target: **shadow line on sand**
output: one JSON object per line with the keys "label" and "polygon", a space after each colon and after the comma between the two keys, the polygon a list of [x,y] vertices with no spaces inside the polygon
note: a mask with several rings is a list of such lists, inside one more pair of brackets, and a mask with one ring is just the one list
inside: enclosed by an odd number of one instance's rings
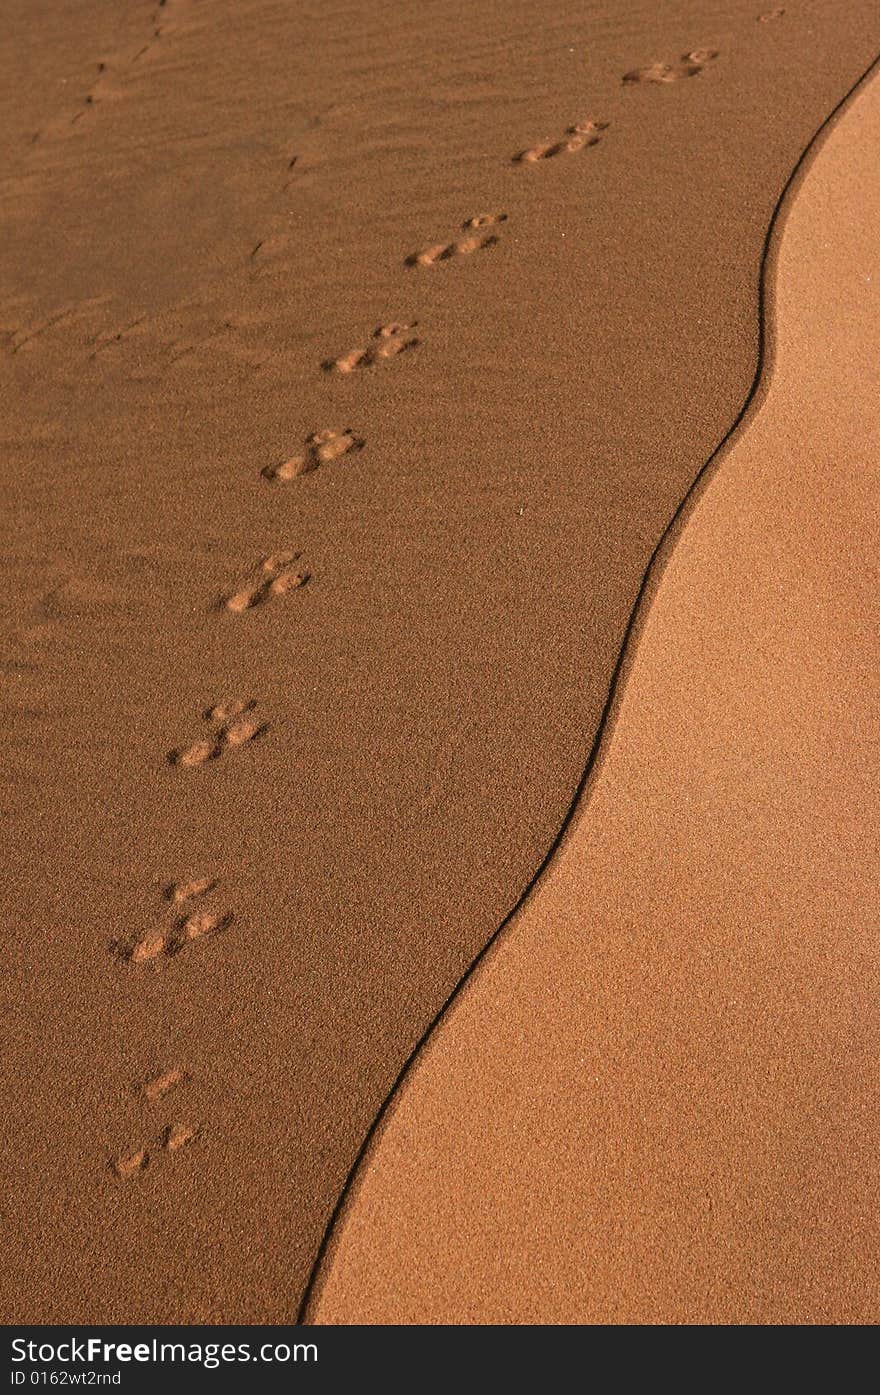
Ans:
{"label": "shadow line on sand", "polygon": [[776,202],[762,245],[757,282],[758,342],[754,379],[736,416],[698,472],[651,553],[632,606],[602,712],[588,758],[558,830],[540,864],[506,916],[480,950],[434,1016],[405,1060],[362,1142],[326,1226],[297,1313],[296,1323],[308,1324],[309,1311],[340,1218],[362,1164],[391,1105],[420,1052],[468,981],[530,896],[565,839],[576,812],[588,803],[590,786],[599,769],[606,745],[605,736],[613,726],[640,634],[667,563],[695,505],[734,438],[758,410],[770,390],[775,347],[771,306],[776,253],[786,214],[801,182],[839,115],[880,67],[879,52],[821,123],[795,163]]}

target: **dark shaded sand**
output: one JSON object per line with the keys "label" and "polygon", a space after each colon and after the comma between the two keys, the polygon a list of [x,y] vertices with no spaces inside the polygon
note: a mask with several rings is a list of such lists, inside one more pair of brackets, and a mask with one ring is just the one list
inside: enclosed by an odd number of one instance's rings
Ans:
{"label": "dark shaded sand", "polygon": [[[4,1221],[8,1238],[0,1310],[7,1319],[285,1319],[295,1310],[323,1229],[368,1127],[420,1033],[528,882],[555,835],[584,765],[644,564],[682,495],[736,414],[755,370],[757,264],[772,208],[803,146],[880,47],[877,16],[859,0],[794,3],[779,23],[758,24],[755,3],[582,4],[343,3],[36,1],[5,16],[2,179],[3,623],[4,736]],[[181,1083],[152,1099],[144,1085],[179,1069]],[[168,901],[166,886],[194,880],[212,888]],[[621,81],[658,63],[675,81]]]}
{"label": "dark shaded sand", "polygon": [[880,252],[878,248],[880,84],[874,77],[835,126],[788,204],[769,270],[772,348],[758,406],[723,455],[678,536],[634,640],[608,740],[585,803],[543,880],[457,999],[412,1070],[356,1182],[312,1308],[319,1322],[876,1322],[880,1316],[880,1139],[877,1122],[880,975],[877,876],[880,771],[876,676],[880,662],[876,543],[880,510]]}

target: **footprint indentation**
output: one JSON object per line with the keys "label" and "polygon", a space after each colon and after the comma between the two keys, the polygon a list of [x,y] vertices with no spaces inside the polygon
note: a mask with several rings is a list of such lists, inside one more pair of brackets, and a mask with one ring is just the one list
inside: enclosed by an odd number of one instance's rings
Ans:
{"label": "footprint indentation", "polygon": [[149,1154],[146,1149],[141,1149],[129,1154],[122,1155],[111,1161],[111,1169],[120,1180],[129,1180],[144,1172],[149,1164]]}
{"label": "footprint indentation", "polygon": [[318,469],[321,465],[333,462],[345,455],[363,448],[365,441],[350,428],[338,429],[326,429],[312,433],[306,440],[304,452],[265,467],[261,472],[263,477],[270,481],[288,481]]}
{"label": "footprint indentation", "polygon": [[168,944],[167,953],[176,953],[186,943],[207,935],[219,934],[232,923],[233,917],[231,913],[218,911],[201,910],[192,913],[181,920],[175,928]]}
{"label": "footprint indentation", "polygon": [[165,889],[164,894],[166,900],[170,901],[175,905],[180,905],[186,901],[205,894],[216,886],[216,881],[207,877],[169,884]]}
{"label": "footprint indentation", "polygon": [[785,15],[785,11],[784,7],[778,7],[770,11],[758,15],[758,23],[767,23],[772,22],[781,18]]}
{"label": "footprint indentation", "polygon": [[256,718],[245,716],[236,719],[226,727],[224,734],[225,744],[232,747],[243,746],[256,738],[265,730],[265,726]]}
{"label": "footprint indentation", "polygon": [[490,213],[492,212],[473,216],[465,220],[462,225],[462,231],[468,231],[481,230],[485,228],[494,226],[508,221],[509,216],[506,212]]}
{"label": "footprint indentation", "polygon": [[[188,1123],[176,1123],[165,1126],[159,1136],[157,1146],[164,1153],[176,1153],[193,1143],[200,1135],[202,1131],[201,1126]],[[151,1152],[146,1148],[141,1148],[136,1151],[118,1156],[110,1162],[111,1170],[120,1181],[130,1181],[143,1174],[151,1163]]]}
{"label": "footprint indentation", "polygon": [[257,702],[253,699],[226,700],[211,706],[203,713],[203,719],[208,722],[223,723],[241,714],[255,709]]}
{"label": "footprint indentation", "polygon": [[174,763],[186,768],[197,767],[220,756],[222,748],[218,741],[204,739],[192,743],[188,746],[172,753],[169,758]]}
{"label": "footprint indentation", "polygon": [[348,374],[358,369],[371,367],[385,360],[396,357],[419,346],[421,341],[413,332],[419,321],[406,322],[392,322],[378,327],[373,333],[371,343],[364,347],[351,350],[337,358],[325,360],[322,365],[324,370]]}
{"label": "footprint indentation", "polygon": [[239,615],[274,597],[278,597],[305,586],[310,578],[309,570],[296,565],[302,554],[290,552],[273,555],[266,558],[252,570],[247,581],[227,594],[221,601],[222,608]]}
{"label": "footprint indentation", "polygon": [[142,1089],[143,1094],[149,1103],[155,1103],[166,1096],[174,1089],[186,1081],[188,1075],[182,1068],[174,1067],[145,1083]]}
{"label": "footprint indentation", "polygon": [[631,70],[623,75],[622,80],[623,84],[651,83],[664,84],[695,76],[702,72],[705,66],[716,59],[719,55],[718,51],[709,49],[697,49],[684,54],[678,62],[672,64],[656,62],[641,68]]}
{"label": "footprint indentation", "polygon": [[169,1126],[163,1131],[162,1146],[168,1152],[176,1152],[193,1142],[200,1132],[199,1127],[187,1124],[174,1124]]}
{"label": "footprint indentation", "polygon": [[439,243],[405,257],[405,264],[409,266],[431,266],[459,255],[467,255],[473,252],[497,245],[500,239],[498,233],[490,230],[507,221],[507,213],[503,213],[478,215],[467,220],[462,224],[462,229],[467,235],[453,240],[447,243]]}
{"label": "footprint indentation", "polygon": [[514,163],[530,164],[565,153],[575,153],[598,144],[604,131],[608,129],[610,123],[591,120],[583,120],[567,128],[563,136],[554,140],[547,140],[519,152],[512,157]]}
{"label": "footprint indentation", "polygon": [[[210,737],[199,739],[185,746],[170,751],[167,758],[170,764],[186,768],[195,768],[220,758],[226,749],[241,747],[262,736],[269,730],[269,724],[251,715],[256,704],[252,698],[240,703],[222,703],[212,706],[203,716],[203,720],[215,725],[215,730]],[[278,582],[279,576],[270,579],[270,586]]]}
{"label": "footprint indentation", "polygon": [[155,930],[146,934],[129,947],[127,951],[122,950],[122,956],[137,964],[149,962],[168,952],[169,943],[167,931]]}

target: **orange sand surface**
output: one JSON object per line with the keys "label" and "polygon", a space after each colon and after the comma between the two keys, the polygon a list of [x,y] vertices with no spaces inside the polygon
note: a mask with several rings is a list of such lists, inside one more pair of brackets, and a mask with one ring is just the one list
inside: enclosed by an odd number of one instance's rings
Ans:
{"label": "orange sand surface", "polygon": [[872,79],[831,131],[787,205],[768,268],[770,346],[760,399],[680,526],[634,638],[603,759],[560,853],[418,1057],[356,1180],[318,1284],[310,1315],[319,1322],[876,1322],[880,1316],[880,1222],[878,877],[880,749],[876,678],[880,664],[877,539],[880,525],[880,179],[880,80]]}
{"label": "orange sand surface", "polygon": [[880,50],[880,19],[863,0],[797,0],[763,24],[760,0],[516,0],[496,5],[454,0],[21,0],[3,7],[0,175],[0,611],[4,728],[0,750],[3,1220],[0,1315],[10,1321],[286,1321],[296,1312],[331,1214],[372,1122],[423,1032],[535,874],[559,830],[587,762],[646,563],[692,482],[739,412],[757,368],[758,271],[771,214],[804,147]]}

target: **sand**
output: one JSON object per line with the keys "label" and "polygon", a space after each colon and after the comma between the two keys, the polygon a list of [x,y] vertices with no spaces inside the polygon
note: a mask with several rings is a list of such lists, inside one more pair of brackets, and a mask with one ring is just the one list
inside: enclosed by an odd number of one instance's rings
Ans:
{"label": "sand", "polygon": [[587,760],[644,565],[693,478],[734,420],[756,369],[758,261],[772,211],[799,154],[878,49],[877,20],[859,0],[800,0],[766,25],[747,1],[493,6],[323,3],[37,0],[6,15],[0,57],[17,79],[4,88],[0,305],[4,501],[0,598],[3,649],[4,1215],[8,1239],[0,1311],[7,1320],[284,1320],[295,1312],[328,1219],[372,1120],[421,1034],[535,873],[558,830]]}
{"label": "sand", "polygon": [[832,129],[784,208],[768,268],[769,349],[760,394],[667,548],[632,644],[601,761],[558,856],[419,1055],[356,1180],[311,1305],[317,1322],[875,1323],[880,1315],[880,1147],[876,1118],[880,1038],[877,879],[878,714],[875,677],[880,659],[876,542],[880,505],[880,256],[875,235],[880,209],[874,154],[880,134],[880,80],[872,77]]}

